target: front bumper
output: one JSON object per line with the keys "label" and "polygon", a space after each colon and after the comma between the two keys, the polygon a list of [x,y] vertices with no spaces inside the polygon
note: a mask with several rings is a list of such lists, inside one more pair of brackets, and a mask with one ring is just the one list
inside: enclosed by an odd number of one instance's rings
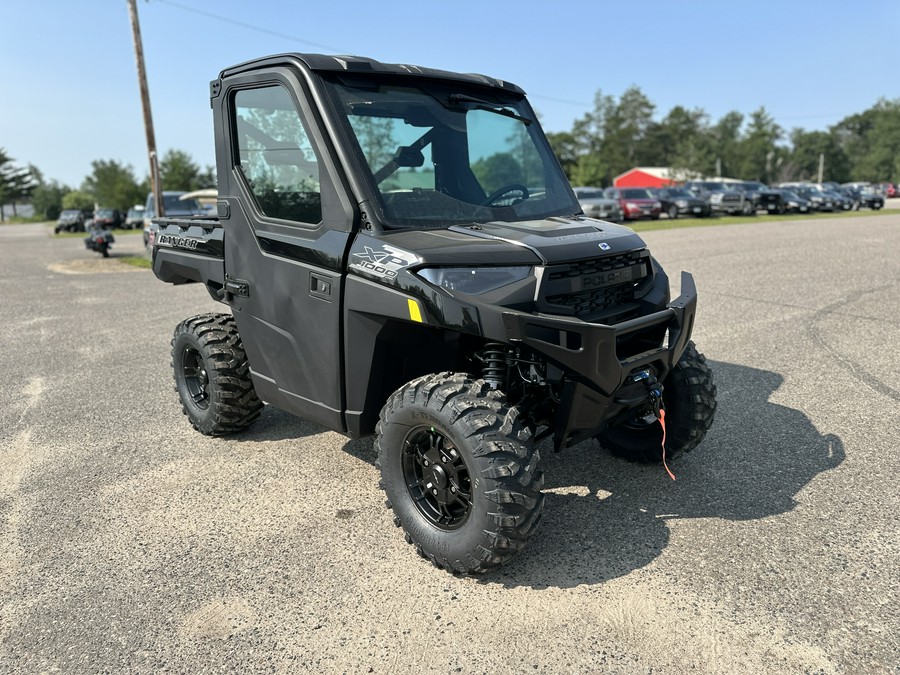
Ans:
{"label": "front bumper", "polygon": [[708,203],[700,202],[696,203],[694,202],[690,202],[685,206],[676,205],[680,215],[695,216],[708,216],[711,212],[711,208]]}
{"label": "front bumper", "polygon": [[[597,434],[608,420],[626,409],[627,405],[616,400],[616,394],[636,371],[651,368],[661,382],[679,360],[690,338],[696,311],[697,293],[692,275],[682,271],[681,295],[659,311],[614,325],[591,323],[572,318],[504,311],[503,320],[509,341],[525,345],[544,356],[566,373],[556,433],[557,446],[573,444]],[[667,330],[668,340],[662,340],[659,346],[634,355],[620,355],[617,350],[623,339],[641,330]]]}

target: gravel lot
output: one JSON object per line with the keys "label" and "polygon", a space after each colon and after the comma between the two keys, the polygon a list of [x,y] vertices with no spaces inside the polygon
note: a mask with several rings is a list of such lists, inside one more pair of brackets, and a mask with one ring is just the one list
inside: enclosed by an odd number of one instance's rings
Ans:
{"label": "gravel lot", "polygon": [[420,561],[392,525],[377,483],[371,439],[354,442],[268,407],[251,431],[223,441],[193,433],[176,403],[169,367],[169,341],[174,324],[195,313],[221,310],[201,288],[164,286],[147,271],[123,266],[114,256],[140,251],[140,236],[121,236],[108,261],[84,249],[81,239],[54,239],[43,225],[0,226],[0,479],[0,672],[414,672],[799,673],[900,673],[900,550],[897,437],[900,426],[900,212],[880,216],[709,227],[645,233],[644,237],[675,281],[681,269],[694,272],[701,297],[694,339],[712,363],[719,390],[719,416],[704,444],[673,467],[678,479],[670,482],[661,468],[631,466],[586,443],[557,455],[544,448],[547,500],[542,526],[526,552],[494,576],[457,579]]}

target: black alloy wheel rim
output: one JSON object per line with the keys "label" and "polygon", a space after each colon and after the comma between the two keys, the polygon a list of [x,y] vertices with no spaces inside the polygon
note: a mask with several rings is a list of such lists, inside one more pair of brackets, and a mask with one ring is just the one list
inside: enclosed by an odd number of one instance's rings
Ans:
{"label": "black alloy wheel rim", "polygon": [[201,409],[207,409],[209,405],[209,377],[202,357],[197,350],[189,346],[184,349],[182,356],[182,371],[189,396],[195,405]]}
{"label": "black alloy wheel rim", "polygon": [[462,526],[467,520],[472,508],[472,488],[468,467],[452,441],[433,427],[419,427],[412,430],[405,439],[402,460],[402,473],[408,491],[417,509],[429,523],[443,530],[455,530]]}

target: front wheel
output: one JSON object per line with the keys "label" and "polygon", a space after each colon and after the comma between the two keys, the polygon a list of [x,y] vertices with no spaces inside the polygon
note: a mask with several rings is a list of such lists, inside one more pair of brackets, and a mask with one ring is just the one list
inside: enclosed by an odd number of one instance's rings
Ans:
{"label": "front wheel", "polygon": [[677,206],[673,205],[668,208],[667,214],[669,219],[677,219],[679,214]]}
{"label": "front wheel", "polygon": [[413,545],[418,553],[438,567],[455,573],[470,574],[487,571],[500,565],[522,550],[537,526],[543,508],[542,482],[538,452],[533,446],[531,432],[519,418],[517,409],[508,405],[504,396],[481,380],[474,380],[465,374],[445,373],[424,376],[396,390],[382,409],[375,444],[388,507],[393,510],[395,525],[403,528],[407,542]]}
{"label": "front wheel", "polygon": [[[664,381],[663,401],[666,413],[666,459],[671,460],[693,449],[702,441],[714,420],[717,392],[712,373],[705,358],[690,341],[680,359]],[[637,414],[634,418],[606,428],[597,437],[598,441],[614,455],[630,461],[642,463],[656,463],[662,461],[662,428],[659,422],[653,418]]]}
{"label": "front wheel", "polygon": [[176,389],[182,404],[184,414],[188,417],[193,427],[205,435],[220,436],[240,431],[248,427],[259,415],[263,405],[257,396],[251,380],[249,365],[232,316],[221,314],[205,314],[188,319],[176,327],[172,343],[172,363]]}

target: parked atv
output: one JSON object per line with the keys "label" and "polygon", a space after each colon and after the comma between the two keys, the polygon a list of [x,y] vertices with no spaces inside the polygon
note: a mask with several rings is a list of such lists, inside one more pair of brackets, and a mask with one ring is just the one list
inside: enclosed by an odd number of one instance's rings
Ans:
{"label": "parked atv", "polygon": [[634,461],[664,462],[698,446],[714,420],[716,391],[709,365],[691,342],[698,294],[691,274],[681,273],[681,295],[672,301],[666,274],[637,234],[625,227],[585,216],[521,89],[506,81],[352,57],[293,54],[258,59],[225,70],[211,84],[219,187],[216,217],[158,218],[148,232],[155,275],[170,284],[199,282],[230,312],[191,317],[176,327],[172,345],[174,379],[184,413],[195,428],[206,435],[237,434],[255,421],[265,402],[354,438],[374,434],[381,479],[393,520],[420,555],[450,572],[475,573],[494,569],[523,548],[536,529],[545,500],[538,442],[550,437],[556,450],[595,438],[615,454]]}

